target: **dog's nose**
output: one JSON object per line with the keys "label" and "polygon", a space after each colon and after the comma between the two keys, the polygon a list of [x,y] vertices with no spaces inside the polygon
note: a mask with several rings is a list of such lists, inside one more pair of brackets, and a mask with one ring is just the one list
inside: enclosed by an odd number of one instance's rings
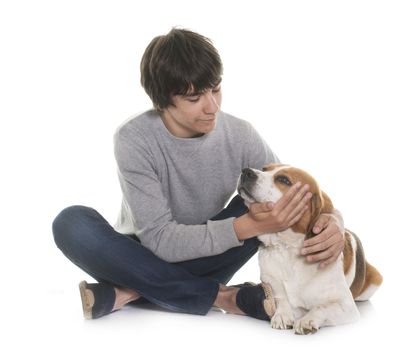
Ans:
{"label": "dog's nose", "polygon": [[255,172],[251,169],[250,168],[246,168],[242,170],[242,174],[241,177],[243,182],[247,181],[251,181],[256,180],[257,176]]}

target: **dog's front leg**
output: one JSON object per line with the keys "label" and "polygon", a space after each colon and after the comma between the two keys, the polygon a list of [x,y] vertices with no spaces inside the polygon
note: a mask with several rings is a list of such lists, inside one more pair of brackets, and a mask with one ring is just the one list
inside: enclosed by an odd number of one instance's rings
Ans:
{"label": "dog's front leg", "polygon": [[266,283],[267,283],[271,286],[273,295],[275,302],[276,310],[274,314],[271,319],[271,324],[272,328],[277,329],[289,329],[293,328],[294,320],[294,315],[290,304],[287,298],[285,288],[281,281],[277,279],[266,274],[261,274],[261,280]]}
{"label": "dog's front leg", "polygon": [[272,328],[277,329],[289,329],[293,328],[294,322],[294,316],[290,305],[286,297],[281,298],[275,298],[276,306],[276,311],[271,320],[271,324]]}
{"label": "dog's front leg", "polygon": [[333,326],[339,324],[350,322],[358,318],[359,314],[354,303],[339,300],[327,304],[315,306],[305,315],[294,323],[294,330],[296,334],[304,334],[315,333],[320,327],[327,326]]}

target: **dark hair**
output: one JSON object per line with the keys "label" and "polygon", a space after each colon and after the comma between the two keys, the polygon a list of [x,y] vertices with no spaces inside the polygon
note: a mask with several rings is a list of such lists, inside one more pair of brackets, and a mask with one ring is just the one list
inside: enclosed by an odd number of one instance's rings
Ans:
{"label": "dark hair", "polygon": [[188,30],[173,28],[168,34],[161,36],[155,37],[147,47],[143,55],[140,68],[141,72],[141,84],[152,101],[155,108],[161,110],[172,104],[171,97],[174,95],[186,95],[192,88],[194,93],[200,93],[208,88],[212,88],[218,85],[221,81],[221,76],[223,72],[223,66],[219,55],[209,38]]}

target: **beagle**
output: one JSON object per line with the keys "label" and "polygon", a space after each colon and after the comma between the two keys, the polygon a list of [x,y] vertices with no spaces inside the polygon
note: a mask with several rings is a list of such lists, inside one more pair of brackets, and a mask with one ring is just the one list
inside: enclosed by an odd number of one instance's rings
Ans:
{"label": "beagle", "polygon": [[333,207],[330,198],[322,191],[313,177],[304,171],[288,165],[270,164],[263,168],[262,171],[248,168],[243,170],[239,178],[237,189],[247,206],[254,202],[278,201],[289,189],[291,185],[299,181],[310,186],[310,191],[313,195],[308,205],[308,209],[297,223],[283,232],[263,234],[257,237],[262,243],[259,249],[259,260],[261,280],[271,286],[277,309],[271,319],[271,326],[276,329],[286,329],[293,328],[296,334],[315,333],[320,327],[331,326],[356,321],[360,316],[354,301],[364,301],[369,299],[382,283],[382,275],[366,261],[363,248],[359,239],[354,233],[346,229],[344,233],[345,244],[343,252],[337,260],[323,268],[319,268],[319,263],[309,263],[300,253],[304,240],[313,236],[312,227],[321,213],[332,213]]}

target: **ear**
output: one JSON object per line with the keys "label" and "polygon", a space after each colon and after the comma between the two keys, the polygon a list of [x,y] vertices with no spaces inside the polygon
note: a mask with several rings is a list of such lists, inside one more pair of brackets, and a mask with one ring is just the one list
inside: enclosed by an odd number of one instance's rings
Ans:
{"label": "ear", "polygon": [[334,209],[333,204],[331,200],[327,194],[323,191],[321,191],[322,199],[323,197],[323,202],[322,206],[321,213],[331,213],[333,210]]}
{"label": "ear", "polygon": [[333,205],[330,199],[327,194],[323,191],[319,190],[318,193],[314,194],[311,199],[311,204],[312,208],[311,213],[312,213],[310,221],[307,230],[305,239],[306,240],[315,236],[316,235],[313,231],[314,225],[320,215],[324,213],[331,213],[333,209]]}

